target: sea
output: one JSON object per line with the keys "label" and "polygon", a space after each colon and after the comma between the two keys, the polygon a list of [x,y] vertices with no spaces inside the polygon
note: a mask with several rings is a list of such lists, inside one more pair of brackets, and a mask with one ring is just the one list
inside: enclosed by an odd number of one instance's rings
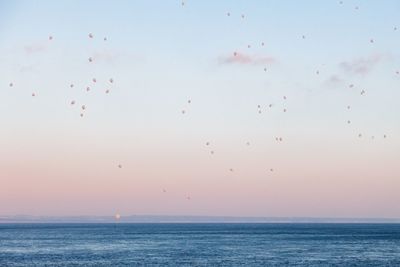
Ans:
{"label": "sea", "polygon": [[146,266],[363,266],[400,266],[400,224],[314,223],[106,223],[102,224],[58,223],[11,224],[0,224],[0,266]]}

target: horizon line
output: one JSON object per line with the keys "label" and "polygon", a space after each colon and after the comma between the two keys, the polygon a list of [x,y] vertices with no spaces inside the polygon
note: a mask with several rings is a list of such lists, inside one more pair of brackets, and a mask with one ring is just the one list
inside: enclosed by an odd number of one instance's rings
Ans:
{"label": "horizon line", "polygon": [[20,215],[0,215],[0,224],[5,223],[117,223],[115,222],[122,223],[400,223],[400,218],[359,217],[282,217],[252,216],[225,216],[191,215],[132,215],[122,216],[117,219],[113,216],[95,216],[83,215],[61,216]]}

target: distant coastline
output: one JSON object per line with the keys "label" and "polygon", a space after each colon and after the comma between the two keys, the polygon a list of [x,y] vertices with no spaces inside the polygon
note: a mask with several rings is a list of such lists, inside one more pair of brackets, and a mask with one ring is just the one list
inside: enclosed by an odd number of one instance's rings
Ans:
{"label": "distant coastline", "polygon": [[[225,216],[183,216],[161,215],[130,215],[126,216],[122,216],[118,221],[120,223],[400,223],[400,218],[329,218],[307,217],[247,217]],[[116,223],[114,216],[42,216],[20,215],[14,216],[0,216],[0,223]]]}

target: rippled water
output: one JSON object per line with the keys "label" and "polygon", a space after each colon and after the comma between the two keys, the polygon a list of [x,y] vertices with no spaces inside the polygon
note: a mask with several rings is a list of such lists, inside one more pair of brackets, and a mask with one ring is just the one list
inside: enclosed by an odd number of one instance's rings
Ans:
{"label": "rippled water", "polygon": [[0,266],[174,266],[178,265],[183,266],[400,266],[400,224],[0,224]]}

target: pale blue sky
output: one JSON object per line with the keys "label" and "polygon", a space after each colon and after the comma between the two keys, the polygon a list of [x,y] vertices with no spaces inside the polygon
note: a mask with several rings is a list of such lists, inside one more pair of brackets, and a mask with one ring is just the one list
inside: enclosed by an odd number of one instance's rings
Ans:
{"label": "pale blue sky", "polygon": [[[133,153],[170,158],[177,164],[182,160],[196,172],[196,153],[203,153],[205,141],[211,141],[215,146],[217,162],[208,168],[225,169],[233,165],[244,170],[241,177],[251,193],[260,181],[247,181],[249,173],[259,176],[258,171],[271,164],[284,171],[276,174],[289,182],[283,185],[275,181],[276,192],[283,192],[293,178],[309,177],[309,171],[319,166],[314,178],[321,193],[337,180],[331,166],[351,163],[347,173],[341,176],[356,184],[368,173],[384,173],[382,187],[390,191],[386,199],[380,195],[374,199],[383,205],[370,212],[360,213],[359,216],[400,216],[394,206],[386,205],[389,198],[397,200],[390,190],[400,184],[392,178],[399,175],[400,125],[400,70],[400,1],[394,1],[295,1],[214,1],[186,0],[184,6],[178,1],[0,1],[0,109],[2,158],[7,160],[4,168],[11,172],[13,164],[24,167],[34,165],[37,147],[43,148],[41,164],[45,164],[47,157],[63,158],[62,152],[68,148],[90,159],[90,164],[96,165],[108,158],[114,168],[117,162],[130,162]],[[307,211],[295,206],[274,215],[352,215],[349,207],[348,213],[315,211]],[[220,214],[199,198],[200,214]],[[225,215],[269,215],[256,208],[247,214],[245,206],[242,213],[230,213]],[[227,181],[209,173],[204,184],[214,181],[221,186]],[[196,183],[202,182],[193,178],[187,185],[187,191],[196,192]],[[234,51],[252,62],[246,64],[238,63]],[[184,208],[176,208],[166,213],[193,214]],[[168,179],[151,176],[154,181],[168,187]],[[320,176],[329,177],[325,187],[316,182]],[[148,206],[153,213],[161,212],[155,202]],[[281,146],[276,144],[275,136],[282,136],[286,142]],[[339,211],[342,203],[332,195],[332,202]],[[79,117],[81,104],[87,107],[84,118]],[[372,160],[377,160],[376,166],[360,169]],[[248,203],[259,202],[263,197],[249,197]],[[18,160],[18,153],[27,154],[24,163]],[[74,175],[86,179],[85,170]],[[69,164],[75,167],[75,159],[70,155]],[[229,207],[228,196],[221,209]],[[253,150],[247,150],[245,143],[249,141]],[[69,105],[72,99],[78,103],[74,108]],[[231,196],[243,193],[235,188]],[[203,157],[199,164],[208,167]],[[207,194],[198,188],[198,196]],[[97,214],[105,214],[105,210],[97,209]],[[98,81],[95,86],[91,80],[94,76]],[[53,214],[44,207],[42,213]],[[88,57],[94,57],[94,62],[88,63]],[[299,199],[289,194],[294,203]],[[262,113],[258,113],[257,105],[261,105]],[[350,189],[349,195],[360,193]],[[90,86],[92,91],[86,92],[85,87]],[[175,176],[167,171],[164,176]],[[362,196],[372,201],[375,197]],[[12,214],[13,209],[2,209]],[[274,200],[270,194],[265,199]],[[379,178],[372,175],[370,181]],[[76,214],[66,208],[68,214]]]}

